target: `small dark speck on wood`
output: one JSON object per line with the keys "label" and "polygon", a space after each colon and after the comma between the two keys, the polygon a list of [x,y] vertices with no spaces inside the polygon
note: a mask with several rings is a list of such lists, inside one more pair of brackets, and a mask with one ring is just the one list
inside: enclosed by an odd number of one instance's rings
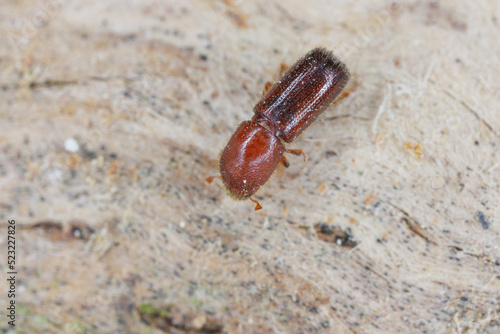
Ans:
{"label": "small dark speck on wood", "polygon": [[483,229],[487,230],[489,227],[490,223],[486,218],[486,217],[483,212],[479,211],[478,211],[475,217],[481,224],[483,228]]}

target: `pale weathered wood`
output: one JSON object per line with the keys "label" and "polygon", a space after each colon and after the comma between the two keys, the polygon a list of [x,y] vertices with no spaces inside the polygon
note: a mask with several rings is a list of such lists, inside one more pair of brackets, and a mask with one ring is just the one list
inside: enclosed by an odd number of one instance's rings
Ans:
{"label": "pale weathered wood", "polygon": [[[399,3],[364,1],[128,1],[24,1],[6,1],[1,4],[0,93],[0,236],[2,273],[6,256],[6,220],[16,219],[18,247],[17,333],[49,332],[180,333],[210,332],[243,333],[500,333],[500,259],[499,188],[500,152],[499,81],[499,6],[493,1],[455,1]],[[203,179],[218,172],[218,155],[238,123],[249,118],[267,80],[276,80],[281,63],[290,64],[316,45],[332,49],[350,68],[357,88],[324,115],[290,147],[304,150],[308,161],[289,156],[290,168],[279,172],[256,196],[265,209],[254,213],[252,202],[235,202],[220,189],[220,183],[207,184]],[[334,237],[322,235],[317,224],[325,224],[339,231],[348,229],[358,245],[351,249],[336,244]],[[80,146],[72,154],[70,137]],[[0,328],[8,331],[7,321],[2,317]],[[1,278],[0,291],[7,291],[6,281]],[[0,309],[5,310],[5,296],[1,296]]]}

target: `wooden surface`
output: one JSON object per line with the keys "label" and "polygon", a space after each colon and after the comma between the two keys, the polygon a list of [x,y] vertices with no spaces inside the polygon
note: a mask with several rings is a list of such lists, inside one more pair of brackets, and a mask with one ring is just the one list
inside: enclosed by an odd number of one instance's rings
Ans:
{"label": "wooden surface", "polygon": [[[383,1],[199,1],[22,1],[4,1],[1,5],[0,92],[0,266],[6,272],[6,224],[15,218],[18,262],[17,333],[500,333],[500,179],[500,105],[499,101],[500,7],[496,1],[387,2]],[[233,202],[217,184],[207,184],[203,179],[218,172],[218,155],[239,122],[250,118],[266,82],[277,80],[281,62],[289,65],[315,46],[330,48],[354,73],[351,95],[330,109],[290,147],[303,149],[308,160],[290,156],[290,169],[279,171],[257,196],[264,209],[255,213],[251,202]],[[2,273],[0,308],[5,313],[7,284]],[[3,315],[0,330],[10,330]]]}

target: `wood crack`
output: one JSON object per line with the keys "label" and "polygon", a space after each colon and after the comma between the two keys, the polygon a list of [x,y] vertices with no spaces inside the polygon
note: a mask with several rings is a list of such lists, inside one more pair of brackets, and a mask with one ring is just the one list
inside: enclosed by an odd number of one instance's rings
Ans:
{"label": "wood crack", "polygon": [[[500,138],[500,136],[490,124],[478,114],[478,112],[471,107],[465,102],[457,97],[452,93],[439,85],[437,85],[443,92],[443,93],[451,98],[457,102],[461,105],[467,110],[479,121],[484,125],[498,138]],[[436,84],[436,82],[432,80],[428,80],[434,84]]]}
{"label": "wood crack", "polygon": [[422,238],[427,242],[432,244],[437,245],[437,243],[431,240],[431,239],[428,234],[422,227],[418,222],[417,220],[410,216],[408,212],[389,201],[386,201],[387,205],[388,204],[404,215],[405,216],[401,218],[401,222],[405,223],[410,230],[412,232],[418,236]]}
{"label": "wood crack", "polygon": [[65,80],[61,79],[47,79],[43,81],[33,81],[26,83],[16,83],[12,85],[1,85],[0,89],[4,91],[21,89],[26,87],[30,89],[43,88],[59,87],[76,85],[85,83],[87,81],[94,81],[107,82],[111,81],[120,80],[127,82],[137,81],[137,79],[128,78],[124,77],[109,77],[89,76],[89,77],[78,79]]}

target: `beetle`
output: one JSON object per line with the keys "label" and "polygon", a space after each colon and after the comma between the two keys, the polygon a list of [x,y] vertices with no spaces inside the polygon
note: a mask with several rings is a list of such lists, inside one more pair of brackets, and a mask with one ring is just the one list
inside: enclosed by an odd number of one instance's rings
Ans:
{"label": "beetle", "polygon": [[[315,48],[300,59],[276,82],[265,92],[263,97],[254,108],[254,115],[251,120],[242,122],[229,140],[220,157],[220,177],[229,195],[235,199],[240,200],[249,199],[256,204],[255,211],[262,208],[258,201],[250,197],[266,183],[280,162],[287,168],[289,164],[283,153],[288,153],[305,156],[302,150],[285,149],[284,143],[291,143],[329,106],[342,91],[350,78],[350,73],[345,65],[329,51],[323,48]],[[206,181],[211,182],[214,177],[209,177]]]}

